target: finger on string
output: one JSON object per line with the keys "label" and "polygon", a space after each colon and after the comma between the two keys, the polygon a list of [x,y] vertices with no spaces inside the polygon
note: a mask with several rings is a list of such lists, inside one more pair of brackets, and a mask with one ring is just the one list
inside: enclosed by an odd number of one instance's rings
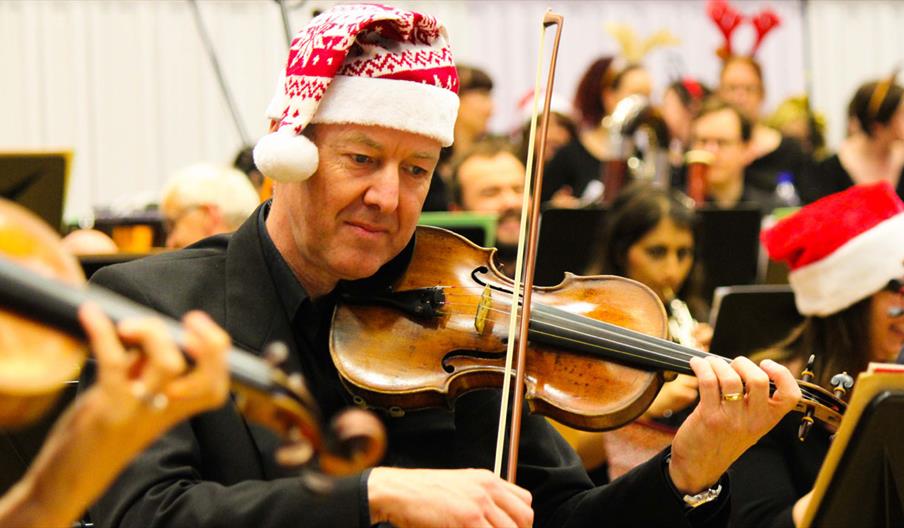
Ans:
{"label": "finger on string", "polygon": [[758,411],[768,406],[769,400],[769,378],[768,374],[747,358],[743,356],[739,356],[732,361],[731,366],[741,377],[746,388],[748,396],[747,402],[752,410]]}
{"label": "finger on string", "polygon": [[[708,356],[706,359],[712,366],[717,377],[721,391],[720,399],[728,395],[744,394],[744,387],[742,379],[734,369],[720,357],[714,356]],[[737,405],[739,401],[727,401],[724,403]]]}
{"label": "finger on string", "polygon": [[179,375],[185,368],[185,361],[181,352],[176,346],[163,322],[158,319],[146,318],[125,320],[118,325],[120,336],[126,341],[140,346],[144,353],[145,363],[140,373],[140,379],[150,392],[158,392],[166,381]]}
{"label": "finger on string", "polygon": [[217,399],[224,397],[228,389],[227,372],[225,357],[231,344],[230,336],[206,314],[199,311],[193,311],[183,316],[183,325],[185,329],[185,352],[196,361],[188,373],[168,384],[167,393],[172,399],[186,399],[195,395],[211,393]]}
{"label": "finger on string", "polygon": [[85,331],[92,350],[98,361],[98,368],[100,377],[116,374],[121,375],[128,366],[129,362],[124,348],[118,337],[113,323],[100,309],[95,303],[87,302],[78,309],[78,316],[81,324]]}
{"label": "finger on string", "polygon": [[771,402],[794,405],[801,399],[801,391],[797,382],[790,373],[787,368],[771,360],[768,359],[761,362],[760,366],[768,375],[775,385],[775,390],[772,395]]}
{"label": "finger on string", "polygon": [[690,365],[698,380],[698,389],[700,396],[700,407],[702,411],[707,412],[715,411],[719,406],[721,399],[720,387],[718,378],[710,362],[698,357],[694,357],[689,360]]}

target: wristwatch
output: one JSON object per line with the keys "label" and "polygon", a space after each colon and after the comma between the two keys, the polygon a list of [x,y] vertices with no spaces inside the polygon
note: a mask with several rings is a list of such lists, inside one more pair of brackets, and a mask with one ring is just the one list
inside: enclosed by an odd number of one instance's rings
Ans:
{"label": "wristwatch", "polygon": [[702,505],[712,501],[718,498],[722,490],[721,483],[714,488],[710,488],[699,493],[692,495],[684,494],[683,499],[684,503],[691,509],[694,509]]}

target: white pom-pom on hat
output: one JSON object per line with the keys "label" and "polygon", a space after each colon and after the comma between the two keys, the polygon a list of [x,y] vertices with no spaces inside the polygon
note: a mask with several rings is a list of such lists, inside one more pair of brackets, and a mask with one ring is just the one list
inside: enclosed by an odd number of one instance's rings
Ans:
{"label": "white pom-pom on hat", "polygon": [[291,128],[284,128],[260,138],[253,152],[254,161],[260,172],[277,182],[297,182],[305,180],[316,172],[319,160],[318,149],[305,135],[295,135]]}

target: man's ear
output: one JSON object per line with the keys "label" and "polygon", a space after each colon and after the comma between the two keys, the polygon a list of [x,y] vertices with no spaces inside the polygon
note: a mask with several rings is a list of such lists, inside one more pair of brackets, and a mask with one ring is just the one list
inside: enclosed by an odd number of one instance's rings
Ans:
{"label": "man's ear", "polygon": [[216,234],[228,228],[225,224],[222,212],[219,206],[215,204],[204,204],[200,206],[205,213],[205,229],[208,234]]}

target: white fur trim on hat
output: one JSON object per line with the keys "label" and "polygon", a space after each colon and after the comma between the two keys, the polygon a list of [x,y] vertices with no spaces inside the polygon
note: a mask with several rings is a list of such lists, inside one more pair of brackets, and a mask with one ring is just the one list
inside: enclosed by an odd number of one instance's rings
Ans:
{"label": "white fur trim on hat", "polygon": [[835,313],[879,291],[892,279],[900,277],[904,274],[904,212],[886,220],[848,241],[825,258],[794,270],[789,275],[789,281],[794,291],[797,308],[804,315],[827,316]]}
{"label": "white fur trim on hat", "polygon": [[289,182],[302,181],[308,178],[316,172],[319,161],[318,149],[309,139],[302,135],[295,135],[291,128],[284,128],[266,135],[259,140],[254,149],[253,154],[255,165],[262,174],[278,182]]}
{"label": "white fur trim on hat", "polygon": [[451,145],[453,141],[454,126],[458,111],[459,99],[453,91],[431,85],[402,80],[380,78],[337,76],[332,82],[312,119],[312,123],[353,124],[380,126],[419,134],[438,140],[443,147]]}

